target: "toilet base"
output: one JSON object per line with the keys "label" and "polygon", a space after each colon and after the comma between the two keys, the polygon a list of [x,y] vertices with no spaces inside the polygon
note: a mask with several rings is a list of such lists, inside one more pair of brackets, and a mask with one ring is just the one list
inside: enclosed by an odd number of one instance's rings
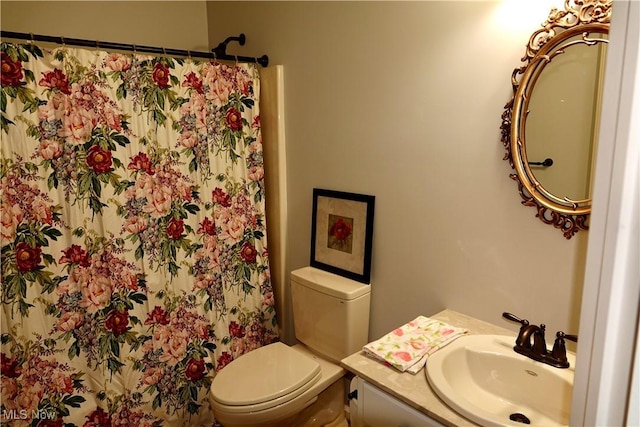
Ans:
{"label": "toilet base", "polygon": [[348,426],[344,413],[345,397],[343,379],[342,377],[317,396],[317,400],[298,413],[286,418],[264,423],[243,423],[242,417],[237,417],[234,422],[219,423],[224,427],[339,427]]}

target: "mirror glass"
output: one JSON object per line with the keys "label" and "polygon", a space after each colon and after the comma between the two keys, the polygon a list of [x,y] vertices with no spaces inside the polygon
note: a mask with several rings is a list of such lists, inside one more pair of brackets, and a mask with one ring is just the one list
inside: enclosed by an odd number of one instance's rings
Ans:
{"label": "mirror glass", "polygon": [[[570,200],[585,200],[591,198],[591,186],[593,162],[596,147],[601,88],[604,74],[604,61],[606,53],[606,43],[591,44],[581,43],[582,35],[572,37],[563,45],[553,52],[564,52],[554,56],[539,75],[530,99],[525,131],[526,155],[534,177],[548,192]],[[606,38],[606,34],[588,34],[589,39]]]}
{"label": "mirror glass", "polygon": [[506,151],[505,157],[515,171],[509,176],[516,181],[523,205],[537,208],[536,218],[560,230],[568,240],[579,231],[588,229],[587,221],[591,208],[591,193],[594,159],[597,146],[601,97],[612,0],[565,0],[565,10],[553,9],[540,29],[532,34],[522,60],[524,64],[513,71],[511,79],[514,96],[506,105],[502,117],[502,141]]}

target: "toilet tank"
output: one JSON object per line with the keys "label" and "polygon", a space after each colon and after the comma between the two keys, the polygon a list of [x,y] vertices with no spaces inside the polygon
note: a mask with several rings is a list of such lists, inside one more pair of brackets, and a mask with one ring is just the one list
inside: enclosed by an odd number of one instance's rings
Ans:
{"label": "toilet tank", "polygon": [[339,361],[345,357],[361,350],[368,341],[370,302],[370,286],[353,280],[311,267],[305,267],[291,272],[291,291],[295,337],[313,351],[333,361]]}

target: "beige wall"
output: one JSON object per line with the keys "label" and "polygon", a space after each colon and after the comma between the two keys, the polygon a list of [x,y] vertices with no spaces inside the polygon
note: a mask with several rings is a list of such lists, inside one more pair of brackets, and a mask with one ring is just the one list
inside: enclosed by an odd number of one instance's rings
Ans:
{"label": "beige wall", "polygon": [[1,17],[0,25],[2,30],[75,38],[191,50],[208,50],[208,33],[205,0],[193,1],[7,1],[3,0],[0,5]]}
{"label": "beige wall", "polygon": [[530,34],[548,16],[548,2],[497,1],[393,2],[208,2],[210,45],[231,34],[245,32],[248,44],[231,52],[270,56],[271,64],[284,64],[288,191],[288,268],[293,269],[309,264],[312,188],[317,187],[376,195],[372,282],[372,312],[370,338],[377,337],[420,314],[429,315],[447,307],[505,326],[500,317],[504,310],[547,325],[549,330],[577,331],[587,232],[567,241],[559,231],[537,220],[534,209],[523,207],[500,143],[500,118],[505,103],[511,98],[510,74],[519,64]]}

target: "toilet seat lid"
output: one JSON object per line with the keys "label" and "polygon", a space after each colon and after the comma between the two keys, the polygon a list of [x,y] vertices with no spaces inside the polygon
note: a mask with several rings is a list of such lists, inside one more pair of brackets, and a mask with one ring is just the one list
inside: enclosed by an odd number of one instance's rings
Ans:
{"label": "toilet seat lid", "polygon": [[276,342],[259,348],[243,355],[233,361],[216,374],[211,386],[211,395],[218,402],[225,405],[236,406],[254,405],[273,400],[292,393],[301,388],[306,389],[312,385],[304,386],[311,381],[316,382],[320,376],[320,365],[313,359],[280,342]]}

